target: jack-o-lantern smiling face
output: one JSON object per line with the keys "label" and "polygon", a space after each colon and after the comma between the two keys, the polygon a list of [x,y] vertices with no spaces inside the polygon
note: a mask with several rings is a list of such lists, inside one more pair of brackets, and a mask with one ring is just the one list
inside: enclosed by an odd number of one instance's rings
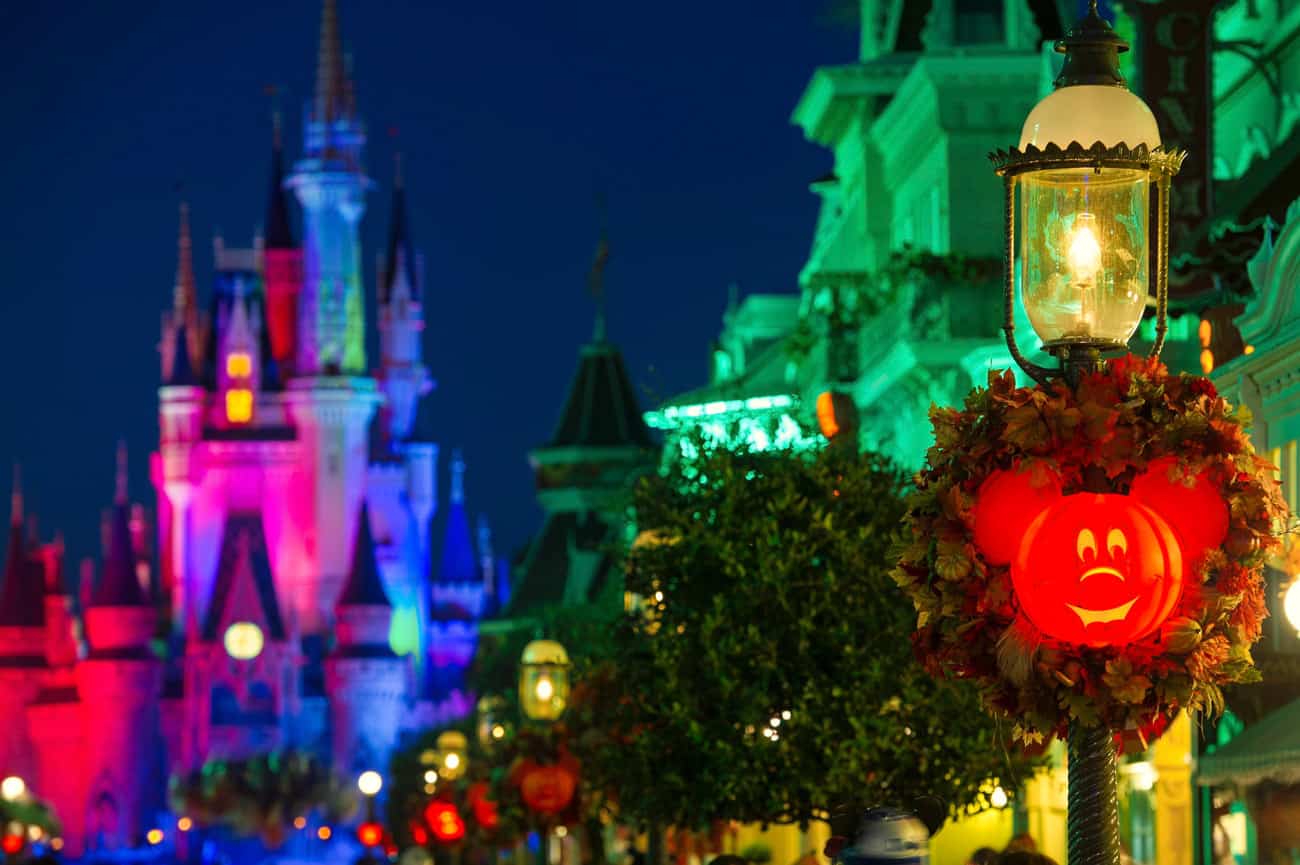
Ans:
{"label": "jack-o-lantern smiling face", "polygon": [[1183,570],[1178,540],[1162,517],[1125,495],[1080,494],[1066,497],[1040,514],[1030,526],[1012,564],[1012,581],[1024,612],[1044,633],[1067,642],[1095,645],[1123,644],[1147,635],[1169,616],[1181,593]]}
{"label": "jack-o-lantern smiling face", "polygon": [[1172,614],[1182,592],[1185,566],[1227,535],[1227,509],[1221,497],[1201,477],[1190,487],[1175,486],[1167,480],[1168,464],[1164,462],[1133,483],[1134,495],[1082,493],[1062,497],[1057,481],[1033,488],[1025,475],[997,472],[983,484],[976,509],[975,539],[986,559],[995,564],[1010,564],[1012,581],[1021,611],[1043,634],[1064,642],[1094,646],[1123,645],[1140,639],[1156,630]]}

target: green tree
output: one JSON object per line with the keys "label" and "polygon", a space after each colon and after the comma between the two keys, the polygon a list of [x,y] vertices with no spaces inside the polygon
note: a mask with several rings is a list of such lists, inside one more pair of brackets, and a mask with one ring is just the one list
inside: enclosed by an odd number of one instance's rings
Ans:
{"label": "green tree", "polygon": [[624,617],[614,636],[612,659],[621,696],[611,722],[621,746],[592,754],[585,766],[591,781],[613,789],[624,819],[697,828],[719,818],[756,822],[806,822],[838,809],[935,797],[955,812],[981,799],[981,787],[996,777],[1011,790],[1014,771],[998,731],[969,687],[933,680],[913,661],[910,640],[916,614],[891,579],[893,537],[903,517],[905,477],[882,458],[836,447],[816,453],[740,452],[702,446],[700,458],[667,474],[644,479],[636,494],[636,513],[643,537],[629,552],[626,589],[645,600],[642,612]]}

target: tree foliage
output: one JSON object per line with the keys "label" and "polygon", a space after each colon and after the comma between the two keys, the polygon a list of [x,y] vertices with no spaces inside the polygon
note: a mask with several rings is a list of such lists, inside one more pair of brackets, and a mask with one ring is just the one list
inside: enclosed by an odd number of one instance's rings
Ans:
{"label": "tree foliage", "polygon": [[692,466],[642,481],[635,506],[643,540],[629,552],[626,589],[644,600],[640,611],[624,616],[615,632],[613,656],[621,696],[612,722],[622,746],[592,754],[586,767],[592,781],[613,789],[624,818],[696,828],[718,818],[762,822],[806,822],[843,807],[905,802],[931,795],[955,810],[977,799],[990,778],[1013,781],[1005,747],[973,691],[960,683],[937,682],[913,661],[910,640],[916,614],[890,578],[893,539],[904,513],[905,478],[882,458],[834,448],[811,454],[704,449]]}

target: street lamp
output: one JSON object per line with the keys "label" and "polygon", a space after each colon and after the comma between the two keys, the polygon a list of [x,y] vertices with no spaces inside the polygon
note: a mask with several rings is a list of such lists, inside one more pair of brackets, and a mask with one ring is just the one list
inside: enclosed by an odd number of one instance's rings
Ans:
{"label": "street lamp", "polygon": [[17,776],[6,776],[0,783],[0,798],[11,802],[21,799],[25,794],[27,790],[26,784],[22,778]]}
{"label": "street lamp", "polygon": [[501,696],[485,696],[478,701],[476,709],[476,738],[484,751],[492,751],[508,734],[505,717],[506,703]]}
{"label": "street lamp", "polygon": [[534,721],[554,721],[559,719],[567,706],[570,686],[569,677],[570,660],[564,647],[557,642],[549,640],[534,640],[526,646],[522,655],[519,688],[520,705],[525,716]]}
{"label": "street lamp", "polygon": [[382,776],[376,771],[372,770],[366,770],[359,775],[357,783],[359,791],[364,795],[371,798],[375,797],[382,790],[383,782]]}
{"label": "street lamp", "polygon": [[[1096,0],[1092,0],[1088,14],[1055,46],[1066,57],[1054,91],[1030,110],[1018,147],[989,155],[997,173],[1004,178],[1006,279],[1003,328],[1010,353],[1017,364],[1040,384],[1058,376],[1073,384],[1085,373],[1100,366],[1103,352],[1126,350],[1153,292],[1156,306],[1156,340],[1151,354],[1159,355],[1167,328],[1169,185],[1186,153],[1163,149],[1155,119],[1147,105],[1127,89],[1118,67],[1118,55],[1129,47],[1097,13]],[[1052,370],[1027,361],[1014,341],[1014,303],[1018,272],[1022,300],[1032,327],[1061,368]],[[1154,293],[1150,285],[1152,186],[1155,192],[1155,229]]]}
{"label": "street lamp", "polygon": [[465,735],[457,731],[447,731],[440,734],[436,741],[436,748],[439,758],[439,764],[438,775],[447,780],[454,780],[464,774],[468,766],[468,743]]}
{"label": "street lamp", "polygon": [[1300,634],[1300,577],[1296,577],[1283,595],[1283,607],[1285,616],[1289,624]]}

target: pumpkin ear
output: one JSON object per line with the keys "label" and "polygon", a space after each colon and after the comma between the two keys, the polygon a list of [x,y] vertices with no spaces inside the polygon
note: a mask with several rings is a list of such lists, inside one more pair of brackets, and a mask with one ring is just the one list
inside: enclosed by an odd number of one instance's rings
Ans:
{"label": "pumpkin ear", "polygon": [[976,545],[987,561],[996,565],[1009,564],[1015,556],[1026,531],[1035,518],[1062,497],[1059,476],[1050,472],[1037,487],[1032,481],[1031,474],[1012,469],[999,471],[991,475],[983,482],[977,495],[974,534]]}
{"label": "pumpkin ear", "polygon": [[1227,505],[1205,471],[1188,480],[1179,470],[1177,457],[1166,457],[1152,462],[1144,473],[1134,479],[1130,488],[1130,495],[1162,517],[1177,533],[1185,562],[1194,562],[1208,550],[1220,546],[1228,533],[1229,515]]}

